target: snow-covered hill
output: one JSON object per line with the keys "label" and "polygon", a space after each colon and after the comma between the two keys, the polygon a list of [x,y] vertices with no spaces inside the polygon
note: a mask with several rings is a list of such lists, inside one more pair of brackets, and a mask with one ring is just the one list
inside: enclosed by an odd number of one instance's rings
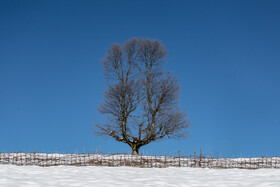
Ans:
{"label": "snow-covered hill", "polygon": [[157,187],[170,186],[178,187],[205,186],[221,187],[234,186],[238,187],[242,186],[259,187],[269,186],[276,187],[280,187],[280,169],[263,169],[253,170],[231,169],[214,169],[192,168],[185,167],[177,168],[172,167],[166,168],[147,168],[125,167],[106,167],[88,166],[84,167],[70,166],[42,167],[36,166],[26,166],[4,165],[0,165],[0,187],[7,187],[75,187],[109,187],[113,186],[122,187],[153,186]]}

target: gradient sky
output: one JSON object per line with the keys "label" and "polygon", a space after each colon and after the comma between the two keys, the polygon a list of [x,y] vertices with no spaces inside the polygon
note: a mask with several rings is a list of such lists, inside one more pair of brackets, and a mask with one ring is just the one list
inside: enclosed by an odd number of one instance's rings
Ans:
{"label": "gradient sky", "polygon": [[54,152],[57,148],[59,151],[84,150],[88,151],[100,149],[110,153],[131,151],[127,145],[98,137],[94,137],[91,133],[92,124],[105,119],[95,110],[103,99],[103,93],[106,87],[100,62],[113,42],[121,43],[133,37],[141,37],[161,40],[168,50],[165,68],[178,76],[181,89],[180,105],[187,113],[192,126],[189,130],[190,138],[177,140],[166,140],[144,146],[140,152],[175,153],[179,149],[184,153],[192,153],[194,149],[202,148],[205,153],[229,155],[250,155],[257,154],[272,155],[279,154],[280,128],[280,1],[274,0],[264,1],[250,0],[181,1],[171,0],[111,1],[105,0],[95,1],[47,0],[43,1],[19,0],[0,0],[0,148],[0,152],[25,151]]}

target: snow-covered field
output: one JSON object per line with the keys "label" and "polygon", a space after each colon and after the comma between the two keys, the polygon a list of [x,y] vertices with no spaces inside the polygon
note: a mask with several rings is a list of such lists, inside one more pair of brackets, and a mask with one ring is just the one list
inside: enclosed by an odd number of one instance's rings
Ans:
{"label": "snow-covered field", "polygon": [[134,186],[174,186],[178,187],[183,186],[187,187],[190,186],[209,186],[220,187],[235,186],[237,187],[242,186],[259,187],[267,186],[280,187],[280,169],[259,169],[255,170],[233,169],[209,169],[184,167],[178,168],[171,167],[167,168],[147,168],[125,167],[107,167],[87,166],[83,167],[71,166],[60,166],[50,167],[28,166],[0,165],[0,186],[3,187],[59,187],[72,187],[76,186],[87,187],[117,186],[119,187]]}

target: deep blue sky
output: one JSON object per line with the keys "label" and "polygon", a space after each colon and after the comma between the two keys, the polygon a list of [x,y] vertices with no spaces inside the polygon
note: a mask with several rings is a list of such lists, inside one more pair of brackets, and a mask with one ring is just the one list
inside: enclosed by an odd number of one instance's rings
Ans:
{"label": "deep blue sky", "polygon": [[165,1],[161,0],[155,1],[103,1],[73,1],[67,0],[25,1],[1,0],[0,5],[0,146],[0,151],[32,151],[36,150],[50,152],[60,150],[92,150],[97,147],[109,152],[124,152],[130,150],[127,145],[93,136],[89,131],[93,124],[104,119],[95,109],[103,100],[103,91],[107,88],[102,73],[102,67],[100,63],[110,45],[114,42],[124,42],[131,37],[144,37],[161,40],[169,51],[166,61],[165,69],[173,72],[179,79],[181,86],[180,106],[188,113],[188,118],[193,124],[189,130],[190,138],[181,140],[167,140],[151,144],[141,149],[158,153],[175,152],[179,149],[185,153],[192,153],[194,148],[202,148],[204,152],[240,155],[264,154],[268,155],[279,154],[280,107],[280,1],[255,1],[234,0],[230,1]]}

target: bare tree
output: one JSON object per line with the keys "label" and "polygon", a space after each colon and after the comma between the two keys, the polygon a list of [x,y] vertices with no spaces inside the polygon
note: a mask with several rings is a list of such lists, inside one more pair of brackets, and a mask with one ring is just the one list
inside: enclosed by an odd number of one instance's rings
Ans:
{"label": "bare tree", "polygon": [[189,128],[190,124],[185,118],[185,113],[181,111],[178,107],[179,86],[176,78],[162,70],[163,60],[167,53],[165,48],[158,40],[142,39],[134,38],[121,45],[116,43],[111,46],[102,62],[104,69],[104,74],[108,84],[108,88],[104,94],[105,99],[98,109],[100,113],[105,114],[107,118],[107,122],[95,124],[97,128],[96,135],[109,136],[120,142],[126,143],[131,147],[133,155],[138,155],[140,147],[164,138],[185,137],[186,133],[185,129]]}

